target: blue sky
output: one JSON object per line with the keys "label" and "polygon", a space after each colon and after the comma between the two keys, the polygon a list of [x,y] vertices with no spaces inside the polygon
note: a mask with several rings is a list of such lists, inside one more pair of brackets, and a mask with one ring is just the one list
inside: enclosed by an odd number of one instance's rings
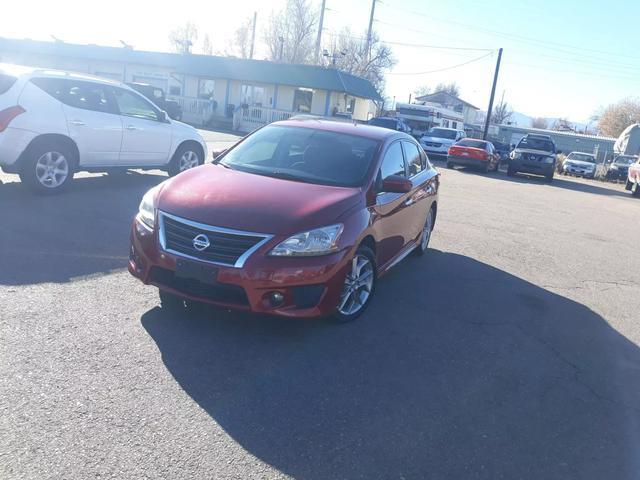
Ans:
{"label": "blue sky", "polygon": [[[383,40],[391,42],[398,63],[387,79],[387,94],[402,102],[419,85],[455,81],[461,86],[462,97],[481,108],[486,109],[496,55],[482,50],[456,50],[402,46],[396,43],[424,44],[447,47],[486,49],[504,48],[503,63],[497,92],[518,111],[533,116],[567,117],[574,121],[585,121],[598,108],[628,96],[637,96],[640,88],[640,52],[636,51],[640,1],[603,2],[566,0],[523,2],[488,0],[384,0],[377,3],[375,28]],[[50,40],[50,34],[69,42],[117,45],[121,38],[139,49],[168,50],[167,32],[185,21],[195,21],[202,35],[208,33],[216,49],[222,49],[239,22],[258,10],[258,28],[285,0],[235,0],[231,11],[226,0],[184,0],[178,4],[165,4],[161,2],[115,0],[95,8],[88,1],[56,0],[49,2],[22,0],[4,9],[0,19],[0,35],[12,37]],[[371,0],[327,0],[328,11],[325,18],[325,36],[348,26],[361,36],[366,31]],[[461,68],[447,68],[488,55]],[[257,56],[264,55],[264,49],[258,45]],[[427,74],[415,73],[447,69]],[[319,6],[321,0],[310,0]]]}

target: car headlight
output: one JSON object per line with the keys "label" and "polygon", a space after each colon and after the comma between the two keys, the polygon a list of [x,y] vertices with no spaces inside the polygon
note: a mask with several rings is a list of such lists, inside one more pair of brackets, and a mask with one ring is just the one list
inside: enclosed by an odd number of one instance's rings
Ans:
{"label": "car headlight", "polygon": [[544,159],[544,163],[546,164],[550,164],[554,163],[554,157],[545,157]]}
{"label": "car headlight", "polygon": [[611,165],[610,169],[613,170],[618,170],[618,166],[616,165]]}
{"label": "car headlight", "polygon": [[137,217],[140,222],[151,230],[153,230],[155,226],[155,198],[158,190],[160,186],[159,185],[146,192],[142,199],[140,203]]}
{"label": "car headlight", "polygon": [[270,251],[268,255],[275,256],[312,256],[323,255],[334,252],[338,249],[336,243],[343,230],[343,224],[336,224],[296,234],[290,237],[279,244]]}
{"label": "car headlight", "polygon": [[512,160],[516,160],[520,159],[522,155],[521,154],[520,152],[515,152],[515,151],[511,153],[510,157]]}

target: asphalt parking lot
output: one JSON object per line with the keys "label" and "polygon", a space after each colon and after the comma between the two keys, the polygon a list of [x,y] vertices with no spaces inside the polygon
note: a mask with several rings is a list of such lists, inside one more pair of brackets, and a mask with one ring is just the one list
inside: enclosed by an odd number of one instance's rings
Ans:
{"label": "asphalt parking lot", "polygon": [[[340,326],[321,321],[282,320],[205,308],[191,316],[173,316],[159,308],[156,289],[141,284],[126,272],[129,227],[143,192],[166,178],[161,172],[84,176],[62,196],[32,197],[10,176],[0,174],[0,331],[0,479],[166,478],[265,479],[279,478],[330,479],[567,479],[640,478],[640,202],[618,186],[558,177],[550,186],[539,179],[443,169],[438,221],[429,254],[419,259],[409,257],[381,281],[370,309],[359,321]],[[210,135],[210,148],[234,139]]]}

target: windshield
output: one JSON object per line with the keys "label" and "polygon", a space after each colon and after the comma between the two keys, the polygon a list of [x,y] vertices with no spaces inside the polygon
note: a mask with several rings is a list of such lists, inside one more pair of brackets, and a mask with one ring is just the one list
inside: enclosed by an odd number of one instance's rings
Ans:
{"label": "windshield", "polygon": [[631,156],[618,156],[614,161],[614,163],[621,165],[630,165],[636,162],[636,158]]}
{"label": "windshield", "polygon": [[260,175],[271,176],[305,182],[347,187],[360,186],[364,180],[379,144],[377,141],[362,137],[308,128],[280,126],[275,125],[263,128],[254,133],[223,157],[220,163],[230,168]]}
{"label": "windshield", "polygon": [[530,149],[543,151],[548,152],[555,152],[555,148],[553,144],[550,139],[546,138],[536,137],[525,137],[518,143],[517,148],[524,149]]}
{"label": "windshield", "polygon": [[7,92],[15,82],[17,79],[16,77],[9,75],[0,73],[0,95],[1,95]]}
{"label": "windshield", "polygon": [[455,145],[463,147],[468,147],[482,149],[486,149],[486,147],[487,143],[483,141],[479,140],[470,139],[466,139],[460,141]]}
{"label": "windshield", "polygon": [[585,162],[596,163],[596,161],[594,157],[588,154],[573,152],[568,155],[567,159],[572,160],[581,161]]}
{"label": "windshield", "polygon": [[395,130],[397,126],[397,121],[393,119],[377,118],[370,120],[369,124],[374,126],[378,126],[386,128]]}
{"label": "windshield", "polygon": [[455,139],[456,137],[457,132],[454,130],[439,128],[431,128],[428,133],[427,135],[431,137],[441,138],[448,139]]}

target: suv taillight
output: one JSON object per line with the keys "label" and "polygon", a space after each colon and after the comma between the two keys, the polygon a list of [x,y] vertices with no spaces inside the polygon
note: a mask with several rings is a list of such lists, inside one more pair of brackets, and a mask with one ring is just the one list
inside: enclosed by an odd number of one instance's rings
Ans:
{"label": "suv taillight", "polygon": [[0,132],[3,132],[16,117],[21,114],[25,113],[25,109],[18,105],[3,109],[0,113]]}

